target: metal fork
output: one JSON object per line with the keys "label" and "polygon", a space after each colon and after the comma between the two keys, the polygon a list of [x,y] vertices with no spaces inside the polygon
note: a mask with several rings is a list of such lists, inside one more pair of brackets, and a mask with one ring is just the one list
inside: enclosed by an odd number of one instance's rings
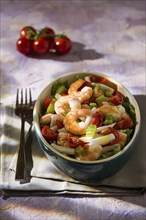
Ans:
{"label": "metal fork", "polygon": [[31,89],[20,89],[22,90],[17,89],[16,101],[15,114],[20,117],[21,117],[21,129],[20,140],[20,144],[18,152],[18,157],[16,167],[15,180],[19,180],[19,181],[27,179],[26,178],[26,162],[25,145],[25,122],[28,118],[32,116],[33,110],[33,105],[32,100]]}

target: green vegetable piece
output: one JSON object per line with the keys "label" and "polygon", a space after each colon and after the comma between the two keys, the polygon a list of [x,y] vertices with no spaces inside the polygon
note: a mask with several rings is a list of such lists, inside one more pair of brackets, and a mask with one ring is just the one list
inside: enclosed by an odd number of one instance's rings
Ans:
{"label": "green vegetable piece", "polygon": [[96,84],[98,85],[95,85],[93,89],[93,93],[95,94],[99,91],[100,87],[100,85]]}
{"label": "green vegetable piece", "polygon": [[129,115],[133,121],[135,123],[136,123],[136,119],[135,108],[134,107],[130,102],[128,97],[125,97],[123,102],[122,105],[125,109],[126,111]]}
{"label": "green vegetable piece", "polygon": [[68,81],[62,82],[61,79],[58,79],[58,80],[54,82],[52,86],[51,93],[53,95],[55,95],[58,88],[62,86],[64,86],[67,90],[68,86]]}
{"label": "green vegetable piece", "polygon": [[47,106],[46,114],[50,113],[54,113],[54,103],[50,103],[48,107]]}
{"label": "green vegetable piece", "polygon": [[77,146],[79,147],[75,148],[75,153],[79,155],[82,155],[84,152],[84,148],[81,146]]}
{"label": "green vegetable piece", "polygon": [[106,89],[104,92],[105,96],[107,97],[111,97],[113,95],[113,91],[110,89]]}
{"label": "green vegetable piece", "polygon": [[102,95],[97,98],[96,99],[96,103],[99,105],[103,102],[107,100],[107,99],[108,98],[103,95]]}
{"label": "green vegetable piece", "polygon": [[94,137],[96,132],[96,125],[92,124],[88,126],[86,130],[86,136]]}
{"label": "green vegetable piece", "polygon": [[56,92],[57,88],[61,85],[62,85],[61,79],[59,79],[55,81],[52,86],[51,93],[53,96]]}
{"label": "green vegetable piece", "polygon": [[121,151],[121,148],[118,144],[118,147],[115,143],[115,146],[113,150],[106,152],[102,153],[98,159],[105,159],[118,153]]}
{"label": "green vegetable piece", "polygon": [[97,104],[95,103],[90,103],[90,109],[95,108],[93,107],[97,107]]}
{"label": "green vegetable piece", "polygon": [[114,121],[113,115],[109,115],[111,114],[108,115],[107,114],[104,122],[104,125],[109,125],[113,123]]}
{"label": "green vegetable piece", "polygon": [[116,154],[120,152],[121,151],[121,147],[120,146],[116,146],[118,147],[115,147],[113,151],[114,151],[114,154]]}
{"label": "green vegetable piece", "polygon": [[56,95],[57,93],[60,94],[66,91],[66,87],[63,85],[62,85],[58,87],[56,91]]}

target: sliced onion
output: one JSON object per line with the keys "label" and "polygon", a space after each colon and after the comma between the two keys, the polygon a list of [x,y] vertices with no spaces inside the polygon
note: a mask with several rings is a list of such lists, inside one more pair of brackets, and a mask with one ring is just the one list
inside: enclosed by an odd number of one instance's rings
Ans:
{"label": "sliced onion", "polygon": [[75,150],[73,148],[69,148],[57,145],[53,143],[50,145],[60,152],[64,154],[73,155],[75,154]]}
{"label": "sliced onion", "polygon": [[92,139],[90,141],[90,145],[94,145],[92,146],[99,145],[104,145],[108,144],[115,139],[115,135],[112,133],[107,135],[106,135]]}
{"label": "sliced onion", "polygon": [[99,132],[109,127],[113,127],[116,123],[111,123],[113,124],[102,126],[97,128],[97,132]]}

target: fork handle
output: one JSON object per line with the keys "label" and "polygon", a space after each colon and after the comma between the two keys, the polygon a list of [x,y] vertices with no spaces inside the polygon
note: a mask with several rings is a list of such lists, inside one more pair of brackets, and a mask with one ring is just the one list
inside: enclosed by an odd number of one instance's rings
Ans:
{"label": "fork handle", "polygon": [[15,180],[19,180],[20,181],[25,179],[25,174],[26,158],[25,151],[24,146],[25,148],[24,144],[25,146],[25,129],[24,131],[25,125],[25,121],[22,117],[21,119],[21,131],[20,140],[20,144],[18,152],[18,156],[17,163],[16,167]]}

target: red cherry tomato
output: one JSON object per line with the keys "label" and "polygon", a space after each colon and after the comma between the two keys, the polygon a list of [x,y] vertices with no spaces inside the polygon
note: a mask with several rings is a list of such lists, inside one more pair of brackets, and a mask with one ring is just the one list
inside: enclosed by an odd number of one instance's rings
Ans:
{"label": "red cherry tomato", "polygon": [[64,127],[64,126],[63,122],[61,120],[57,119],[56,122],[56,124],[59,130],[60,129]]}
{"label": "red cherry tomato", "polygon": [[76,137],[71,136],[69,140],[69,145],[71,148],[75,148],[79,146],[83,146],[85,143],[83,141]]}
{"label": "red cherry tomato", "polygon": [[115,138],[114,140],[110,142],[111,145],[116,144],[119,140],[119,134],[117,130],[111,127],[109,127],[105,129],[101,132],[101,134],[106,135],[112,133],[114,134]]}
{"label": "red cherry tomato", "polygon": [[42,36],[45,36],[49,39],[51,43],[51,47],[53,48],[54,43],[53,45],[54,42],[55,32],[52,28],[48,27],[44,27],[46,28],[41,29],[39,33],[41,37]]}
{"label": "red cherry tomato", "polygon": [[56,53],[60,54],[64,54],[69,52],[71,50],[72,44],[70,39],[64,35],[58,35],[60,36],[56,36],[54,39],[54,47],[56,51]]}
{"label": "red cherry tomato", "polygon": [[19,52],[26,55],[31,54],[33,51],[33,41],[25,38],[19,38],[16,43],[16,47]]}
{"label": "red cherry tomato", "polygon": [[117,91],[114,96],[109,99],[109,102],[111,102],[115,105],[119,105],[123,102],[123,98],[124,98],[122,94],[121,93]]}
{"label": "red cherry tomato", "polygon": [[132,127],[133,126],[133,122],[131,118],[128,116],[127,117],[117,122],[116,123],[114,126],[114,128],[118,130],[123,129],[127,129]]}
{"label": "red cherry tomato", "polygon": [[57,140],[57,133],[52,129],[51,129],[46,125],[42,127],[44,128],[41,129],[41,132],[44,138],[48,141],[53,141]]}
{"label": "red cherry tomato", "polygon": [[51,98],[47,97],[44,101],[44,106],[46,110],[47,108],[48,107],[52,100]]}
{"label": "red cherry tomato", "polygon": [[33,27],[29,26],[25,26],[27,27],[23,27],[20,32],[20,34],[21,38],[34,39],[35,35],[36,35],[36,31]]}
{"label": "red cherry tomato", "polygon": [[100,112],[96,112],[93,116],[91,121],[90,124],[94,124],[97,126],[95,127],[100,127],[103,123],[104,118],[102,114]]}
{"label": "red cherry tomato", "polygon": [[50,48],[51,44],[50,40],[46,37],[44,36],[41,37],[36,40],[34,40],[33,47],[35,53],[40,54],[44,54],[48,52]]}
{"label": "red cherry tomato", "polygon": [[[52,28],[46,27],[40,30],[40,35],[42,35],[42,36],[50,35],[50,37],[54,37],[55,34],[55,31]],[[49,36],[48,37],[49,37]]]}

